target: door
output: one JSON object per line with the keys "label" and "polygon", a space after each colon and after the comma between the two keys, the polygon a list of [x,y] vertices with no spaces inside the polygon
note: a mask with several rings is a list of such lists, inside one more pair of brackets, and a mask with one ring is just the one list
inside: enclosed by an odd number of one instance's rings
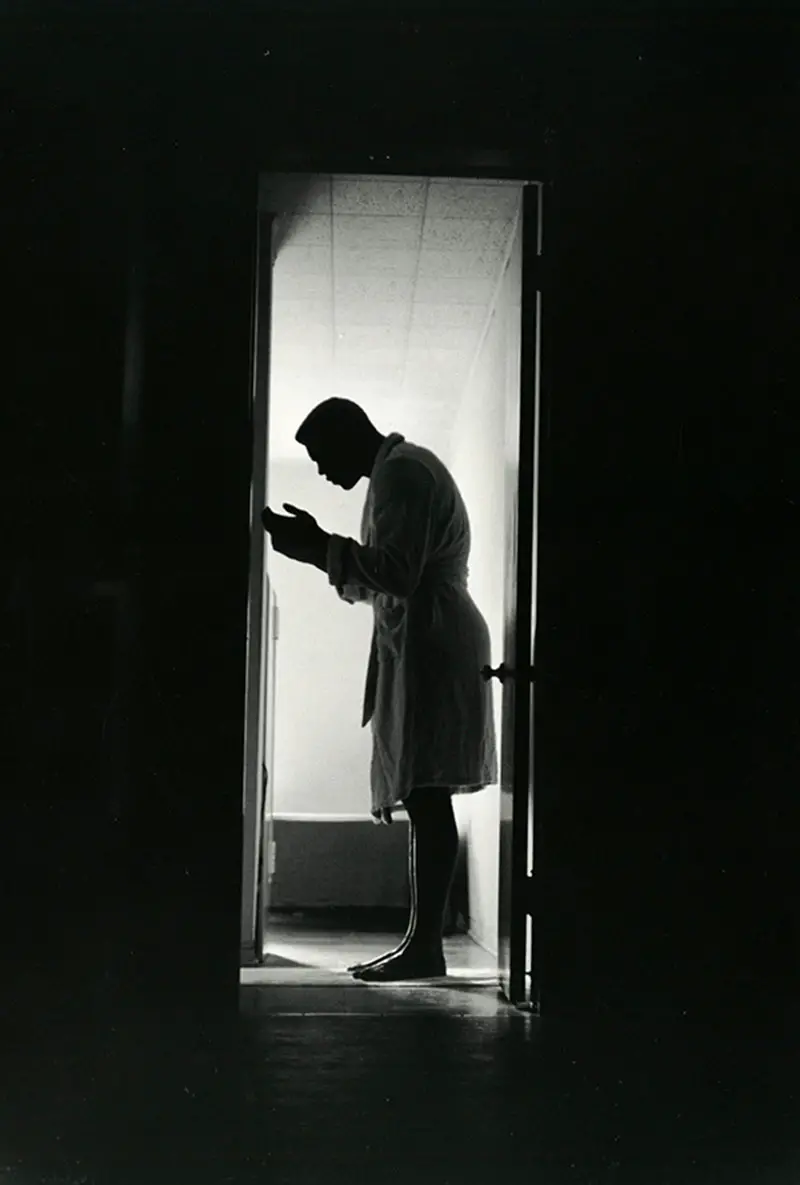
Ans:
{"label": "door", "polygon": [[262,872],[270,853],[263,853],[266,805],[266,782],[269,772],[266,761],[267,721],[267,679],[271,642],[268,635],[269,603],[266,574],[266,542],[259,515],[267,502],[267,482],[270,354],[272,314],[273,215],[260,210],[258,216],[254,300],[253,383],[251,416],[252,436],[250,523],[251,532],[246,655],[243,815],[242,900],[240,942],[242,963],[260,962],[263,957],[263,917],[268,906],[267,896],[269,877]]}
{"label": "door", "polygon": [[500,764],[499,942],[498,973],[502,989],[508,1000],[519,1007],[538,1009],[537,971],[533,963],[533,660],[535,629],[538,460],[542,306],[541,271],[543,231],[543,185],[536,183],[523,188],[521,213],[508,267],[507,329],[506,516],[506,563],[504,605],[505,624],[503,662],[495,672],[485,667],[484,678],[496,678],[502,683],[502,724]]}
{"label": "door", "polygon": [[274,590],[267,576],[267,634],[265,664],[266,670],[266,709],[264,759],[262,765],[262,796],[255,925],[255,961],[262,962],[267,943],[267,920],[271,884],[273,876],[275,848],[273,836],[274,796],[274,782],[273,778],[274,762],[276,655],[279,631],[278,622],[278,609]]}

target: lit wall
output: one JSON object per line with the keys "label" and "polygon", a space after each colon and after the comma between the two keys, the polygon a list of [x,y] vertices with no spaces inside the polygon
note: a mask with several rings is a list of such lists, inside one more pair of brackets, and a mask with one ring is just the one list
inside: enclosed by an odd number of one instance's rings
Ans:
{"label": "lit wall", "polygon": [[[367,605],[350,605],[341,601],[321,570],[286,559],[269,548],[268,562],[279,609],[279,638],[277,642],[274,769],[275,813],[280,814],[361,814],[369,818],[369,764],[371,751],[369,729],[361,729],[362,695],[372,627],[372,611]],[[367,480],[348,493],[322,480],[308,458],[295,461],[273,461],[269,475],[269,505],[282,514],[284,501],[313,513],[325,530],[357,538]]]}

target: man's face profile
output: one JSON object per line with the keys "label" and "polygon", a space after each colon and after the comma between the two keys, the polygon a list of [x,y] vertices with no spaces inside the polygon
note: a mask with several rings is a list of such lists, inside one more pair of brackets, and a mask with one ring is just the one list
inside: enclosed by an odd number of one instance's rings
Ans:
{"label": "man's face profile", "polygon": [[325,442],[316,441],[305,446],[310,459],[317,466],[319,474],[329,482],[347,490],[354,488],[361,476],[358,467],[353,458],[348,455],[350,451],[346,446],[333,440]]}

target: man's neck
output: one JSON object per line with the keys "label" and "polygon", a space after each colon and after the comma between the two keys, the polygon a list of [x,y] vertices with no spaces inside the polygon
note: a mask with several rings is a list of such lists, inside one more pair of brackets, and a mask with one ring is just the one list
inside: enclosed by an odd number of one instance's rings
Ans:
{"label": "man's neck", "polygon": [[366,457],[366,468],[363,475],[369,478],[371,475],[380,449],[387,438],[377,433],[370,445]]}

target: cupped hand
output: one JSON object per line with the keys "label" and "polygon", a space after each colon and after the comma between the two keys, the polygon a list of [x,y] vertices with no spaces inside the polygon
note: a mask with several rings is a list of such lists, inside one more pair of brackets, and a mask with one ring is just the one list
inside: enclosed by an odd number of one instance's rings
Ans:
{"label": "cupped hand", "polygon": [[296,507],[288,503],[283,503],[284,509],[288,511],[290,515],[295,516],[295,520],[299,522],[303,522],[307,525],[319,529],[319,525],[316,519],[308,512],[302,509]]}
{"label": "cupped hand", "polygon": [[279,553],[304,563],[313,563],[318,552],[321,538],[324,534],[312,515],[290,504],[284,504],[284,508],[289,511],[289,515],[280,515],[266,507],[262,510],[261,517],[262,525],[269,535],[273,548]]}

